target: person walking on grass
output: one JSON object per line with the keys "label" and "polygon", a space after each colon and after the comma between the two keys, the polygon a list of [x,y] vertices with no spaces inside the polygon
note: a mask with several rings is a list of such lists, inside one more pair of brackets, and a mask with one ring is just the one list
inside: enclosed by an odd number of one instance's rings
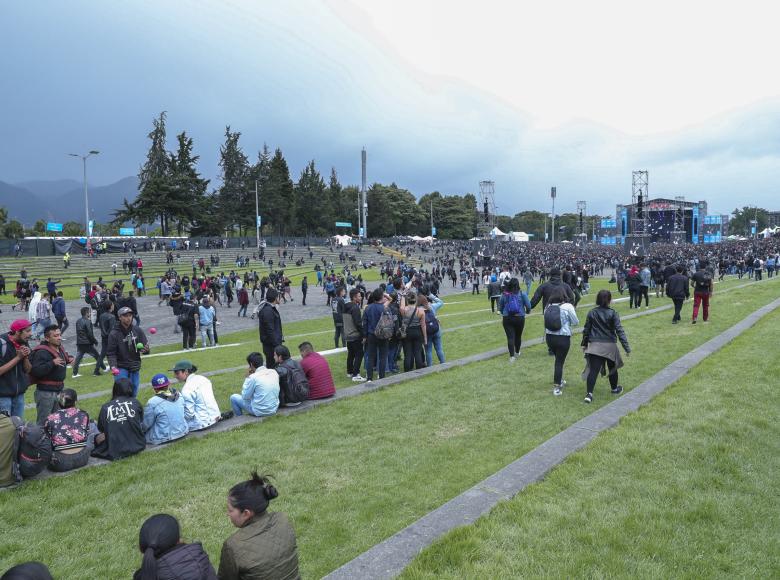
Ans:
{"label": "person walking on grass", "polygon": [[675,273],[666,279],[666,295],[673,301],[674,307],[674,312],[672,324],[677,324],[681,318],[680,314],[684,301],[690,297],[689,280],[687,276],[683,273],[684,267],[678,264],[675,269]]}
{"label": "person walking on grass", "polygon": [[506,335],[510,362],[514,362],[520,351],[525,321],[525,315],[531,313],[531,303],[526,293],[521,290],[518,278],[511,278],[499,300],[498,309],[502,316],[502,325]]}
{"label": "person walking on grass", "polygon": [[566,382],[563,378],[563,368],[570,348],[572,332],[571,327],[580,324],[573,304],[565,302],[565,294],[561,293],[551,296],[544,313],[545,341],[549,350],[555,356],[554,362],[553,393],[556,397],[561,395]]}
{"label": "person walking on grass", "polygon": [[95,348],[98,344],[94,334],[93,326],[90,318],[91,314],[91,308],[86,306],[81,309],[81,318],[76,322],[77,348],[77,353],[73,365],[72,379],[80,377],[79,370],[80,364],[85,354],[88,354],[96,360],[96,366],[93,374],[100,377],[103,366],[103,358]]}
{"label": "person walking on grass", "polygon": [[623,387],[619,384],[618,369],[624,365],[617,345],[618,339],[628,357],[631,349],[625,332],[621,324],[619,314],[611,308],[612,294],[607,290],[601,290],[596,297],[596,307],[589,312],[584,326],[581,345],[586,356],[586,366],[582,376],[586,383],[587,390],[584,402],[590,404],[593,400],[593,391],[598,376],[606,364],[612,394],[617,395],[623,392]]}
{"label": "person walking on grass", "polygon": [[692,317],[692,324],[696,324],[700,305],[702,306],[703,312],[703,322],[707,324],[709,317],[709,306],[714,287],[714,282],[713,277],[707,266],[707,262],[703,261],[699,263],[698,269],[693,275],[690,282],[694,289],[694,303]]}

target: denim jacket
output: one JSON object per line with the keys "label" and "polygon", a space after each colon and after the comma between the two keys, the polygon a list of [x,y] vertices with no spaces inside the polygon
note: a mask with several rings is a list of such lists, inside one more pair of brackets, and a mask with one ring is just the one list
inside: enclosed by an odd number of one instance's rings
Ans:
{"label": "denim jacket", "polygon": [[143,429],[147,442],[155,445],[165,443],[185,436],[189,430],[184,414],[184,402],[179,392],[172,388],[169,390],[152,396],[147,403],[143,415]]}

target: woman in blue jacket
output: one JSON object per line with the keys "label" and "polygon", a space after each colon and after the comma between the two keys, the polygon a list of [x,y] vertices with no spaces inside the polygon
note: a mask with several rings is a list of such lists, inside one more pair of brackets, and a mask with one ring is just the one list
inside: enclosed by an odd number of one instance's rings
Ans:
{"label": "woman in blue jacket", "polygon": [[525,315],[531,313],[531,305],[527,294],[520,289],[519,279],[513,277],[509,281],[499,301],[499,310],[503,316],[502,323],[507,339],[510,362],[515,362],[516,356],[520,353],[522,334],[524,329],[525,319]]}
{"label": "woman in blue jacket", "polygon": [[147,442],[154,445],[166,443],[184,437],[189,430],[184,411],[184,401],[180,393],[175,389],[170,387],[169,379],[163,374],[158,374],[153,377],[151,382],[155,393],[148,401],[144,410],[143,429]]}

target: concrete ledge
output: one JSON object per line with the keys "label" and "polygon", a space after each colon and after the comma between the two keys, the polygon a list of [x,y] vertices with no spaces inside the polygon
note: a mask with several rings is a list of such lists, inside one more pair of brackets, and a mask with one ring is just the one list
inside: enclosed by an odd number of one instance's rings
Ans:
{"label": "concrete ledge", "polygon": [[686,374],[709,355],[719,350],[768,314],[780,307],[780,299],[776,299],[717,336],[678,359],[629,392],[549,439],[525,455],[425,516],[326,576],[330,580],[352,579],[371,580],[395,578],[423,550],[444,534],[460,526],[471,523],[494,507],[498,502],[511,498],[529,485],[542,480],[547,473],[570,455],[582,448],[601,432],[616,425],[622,417],[636,410]]}

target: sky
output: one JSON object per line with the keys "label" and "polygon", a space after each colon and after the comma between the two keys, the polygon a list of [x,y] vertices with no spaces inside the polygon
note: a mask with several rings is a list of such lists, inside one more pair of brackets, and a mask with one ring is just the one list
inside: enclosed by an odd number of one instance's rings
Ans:
{"label": "sky", "polygon": [[81,162],[66,154],[100,150],[88,163],[89,183],[106,184],[136,173],[145,156],[152,119],[167,110],[170,148],[176,133],[186,130],[194,139],[202,174],[219,185],[218,151],[227,125],[242,133],[240,144],[252,161],[264,144],[282,149],[295,180],[311,158],[326,177],[334,166],[343,184],[359,184],[361,147],[368,151],[368,182],[396,183],[419,196],[435,190],[445,194],[478,193],[480,180],[493,180],[499,214],[532,209],[549,211],[549,187],[557,186],[556,211],[574,211],[578,200],[587,200],[589,213],[613,213],[615,204],[631,202],[631,170],[648,170],[650,197],[684,196],[689,200],[708,200],[710,213],[728,212],[745,204],[780,210],[780,75],[775,74],[780,37],[775,31],[779,8],[770,2],[598,1],[523,2],[292,0],[284,2],[237,0],[129,0],[123,3],[94,0],[4,0],[0,5],[0,180],[12,183],[44,179],[81,179]]}

